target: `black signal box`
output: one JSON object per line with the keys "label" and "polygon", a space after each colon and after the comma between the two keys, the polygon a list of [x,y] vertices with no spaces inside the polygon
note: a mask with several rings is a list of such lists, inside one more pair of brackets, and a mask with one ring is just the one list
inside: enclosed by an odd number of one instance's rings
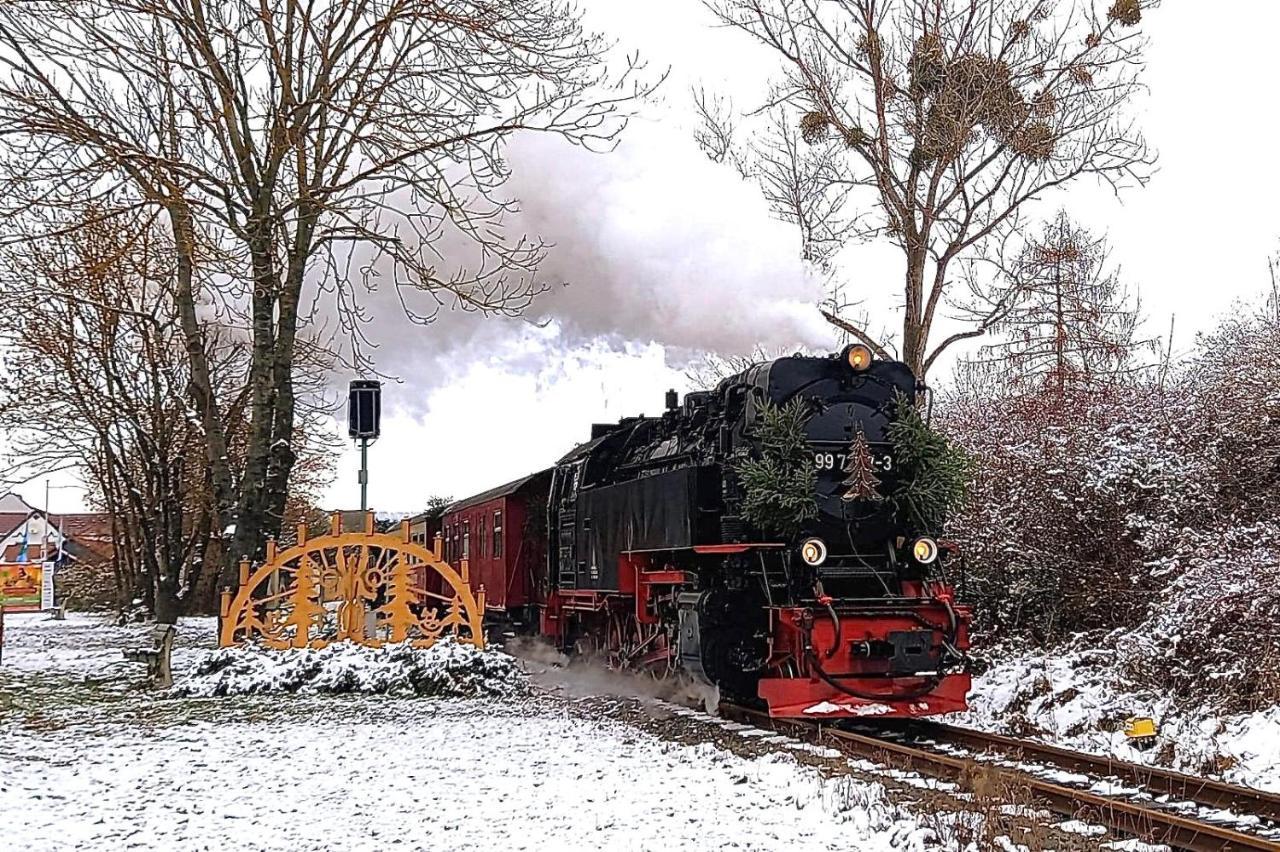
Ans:
{"label": "black signal box", "polygon": [[374,380],[352,380],[349,385],[348,416],[348,435],[354,439],[376,439],[380,433],[381,382]]}

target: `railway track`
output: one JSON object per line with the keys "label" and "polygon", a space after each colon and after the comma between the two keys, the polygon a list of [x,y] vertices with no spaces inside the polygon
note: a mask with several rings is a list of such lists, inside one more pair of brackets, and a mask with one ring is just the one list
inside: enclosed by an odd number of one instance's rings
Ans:
{"label": "railway track", "polygon": [[1124,784],[1142,788],[1156,796],[1162,796],[1260,817],[1280,825],[1280,795],[1155,767],[1066,749],[1047,744],[938,723],[928,722],[907,730],[915,738],[930,737],[944,743],[959,745],[971,750],[1008,754],[1015,758],[1093,775],[1118,778]]}
{"label": "railway track", "polygon": [[[761,727],[803,729],[849,753],[881,762],[888,760],[904,763],[924,775],[950,781],[962,781],[978,763],[1002,785],[1024,788],[1054,813],[1070,819],[1082,818],[1122,834],[1192,852],[1280,852],[1280,842],[1176,810],[1175,802],[1189,802],[1209,809],[1228,809],[1242,817],[1254,816],[1274,823],[1280,815],[1280,796],[1157,768],[1094,756],[1033,742],[935,723],[913,725],[893,735],[871,735],[815,722],[772,719],[765,712],[737,705],[721,704],[721,715]],[[971,752],[996,752],[1014,760],[1034,762],[1089,775],[1091,781],[1114,779],[1171,801],[1159,802],[1108,795],[1042,778],[1030,770],[941,751],[937,743],[961,747]]]}

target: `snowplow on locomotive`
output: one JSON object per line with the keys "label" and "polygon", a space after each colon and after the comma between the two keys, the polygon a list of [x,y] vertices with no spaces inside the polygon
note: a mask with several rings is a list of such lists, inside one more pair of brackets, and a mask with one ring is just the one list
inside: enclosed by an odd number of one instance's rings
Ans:
{"label": "snowplow on locomotive", "polygon": [[[664,414],[593,426],[591,437],[547,470],[446,508],[442,532],[446,557],[469,559],[474,582],[485,582],[492,606],[526,631],[540,633],[563,648],[603,655],[615,666],[666,674],[683,671],[737,699],[762,700],[773,716],[903,718],[951,712],[965,708],[969,610],[956,602],[947,577],[955,551],[884,495],[917,472],[895,455],[890,426],[921,390],[906,364],[873,358],[868,348],[854,344],[833,357],[782,357],[726,378],[714,390],[688,393],[682,401],[669,391]],[[781,481],[779,493],[758,494],[760,479]],[[520,528],[489,529],[504,518],[521,517]],[[785,424],[781,432],[764,429],[766,422]]]}

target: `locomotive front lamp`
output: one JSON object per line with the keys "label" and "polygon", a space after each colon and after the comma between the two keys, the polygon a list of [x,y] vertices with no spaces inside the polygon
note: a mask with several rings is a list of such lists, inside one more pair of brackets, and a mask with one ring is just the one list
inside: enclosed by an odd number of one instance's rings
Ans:
{"label": "locomotive front lamp", "polygon": [[825,560],[827,556],[827,548],[824,542],[818,538],[811,538],[804,541],[800,548],[800,554],[803,561],[808,565],[816,567],[822,564]]}
{"label": "locomotive front lamp", "polygon": [[862,372],[866,370],[871,366],[873,359],[873,354],[869,347],[862,344],[853,344],[846,349],[845,358],[852,369],[856,372]]}
{"label": "locomotive front lamp", "polygon": [[936,541],[931,538],[925,537],[921,537],[914,542],[912,546],[912,556],[919,564],[926,565],[933,563],[937,558],[939,553],[939,549]]}

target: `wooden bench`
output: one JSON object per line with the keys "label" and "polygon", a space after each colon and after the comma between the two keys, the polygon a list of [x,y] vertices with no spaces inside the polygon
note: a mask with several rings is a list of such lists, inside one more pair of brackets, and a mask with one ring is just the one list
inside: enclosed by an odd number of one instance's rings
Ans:
{"label": "wooden bench", "polygon": [[162,624],[154,626],[150,632],[151,648],[127,649],[122,652],[126,661],[144,663],[147,667],[148,682],[155,688],[166,689],[172,687],[171,655],[176,629],[170,624]]}

